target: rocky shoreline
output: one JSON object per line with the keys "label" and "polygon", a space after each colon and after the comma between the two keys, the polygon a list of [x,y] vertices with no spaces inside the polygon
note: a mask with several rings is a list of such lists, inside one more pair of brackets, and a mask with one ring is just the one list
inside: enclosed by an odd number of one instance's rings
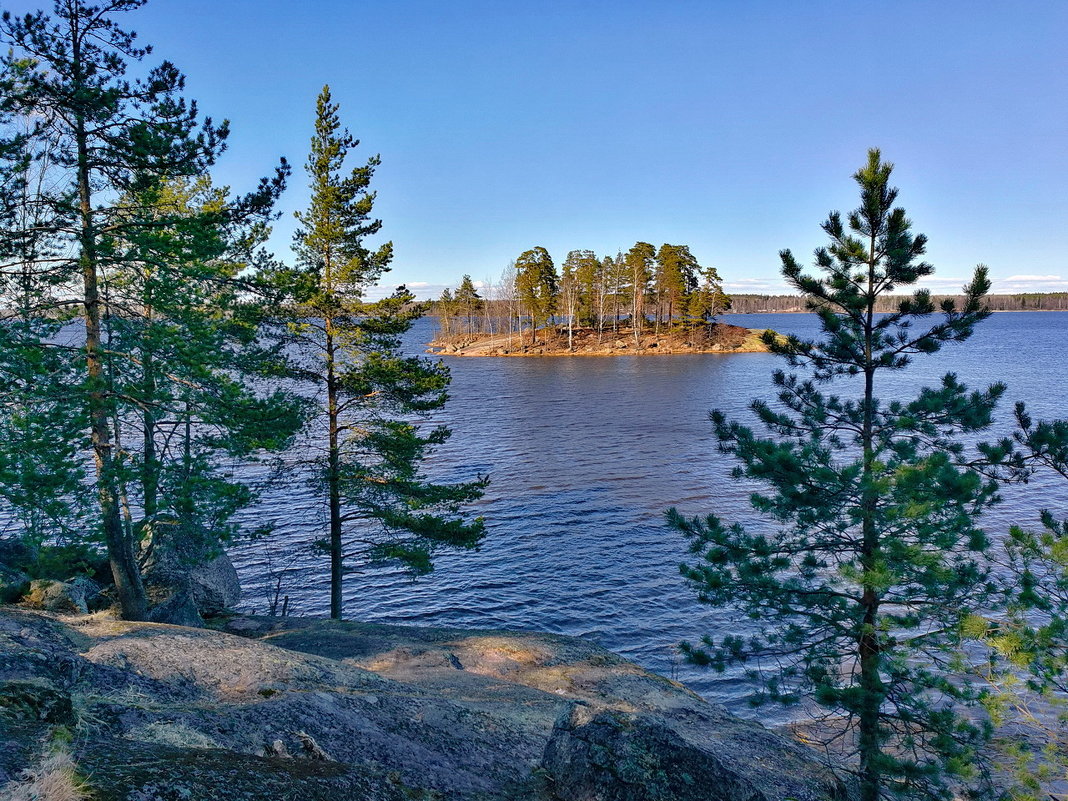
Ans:
{"label": "rocky shoreline", "polygon": [[538,331],[538,341],[532,341],[529,331],[520,334],[468,335],[433,340],[426,351],[439,355],[474,357],[625,356],[642,355],[712,354],[735,353],[767,353],[768,348],[761,339],[765,329],[751,329],[717,322],[707,334],[694,335],[690,332],[657,334],[646,332],[635,338],[631,330],[598,332],[594,329],[576,329],[570,342],[566,331],[546,329]]}
{"label": "rocky shoreline", "polygon": [[9,797],[51,770],[59,753],[86,797],[108,801],[260,801],[359,798],[368,801],[530,799],[534,801],[810,801],[849,798],[846,788],[808,748],[705,701],[684,686],[647,671],[595,645],[576,638],[540,633],[406,627],[313,619],[224,616],[210,619],[208,629],[118,621],[107,611],[86,615],[62,615],[7,606],[0,608],[0,794]]}

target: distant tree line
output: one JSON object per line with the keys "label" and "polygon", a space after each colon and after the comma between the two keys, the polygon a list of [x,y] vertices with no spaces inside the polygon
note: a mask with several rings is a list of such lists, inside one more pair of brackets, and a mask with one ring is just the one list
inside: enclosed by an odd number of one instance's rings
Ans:
{"label": "distant tree line", "polygon": [[712,323],[717,315],[731,308],[731,298],[724,292],[718,271],[714,267],[701,265],[686,245],[662,244],[658,249],[648,242],[638,242],[625,253],[601,257],[591,250],[570,250],[559,271],[545,247],[528,249],[506,268],[498,282],[484,282],[481,294],[467,274],[455,290],[446,289],[433,307],[445,337],[481,334],[510,334],[536,342],[538,329],[551,324],[566,325],[570,342],[575,328],[595,328],[600,340],[609,329],[615,336],[625,329],[638,341],[645,330],[657,333],[680,328],[692,331]]}
{"label": "distant tree line", "polygon": [[[991,311],[1068,311],[1068,292],[1048,293],[994,294],[986,296],[986,304]],[[738,314],[800,312],[808,311],[805,298],[797,295],[747,294],[731,294],[731,311]],[[897,309],[903,296],[887,295],[877,298],[876,313],[891,313]],[[963,294],[953,295],[931,295],[937,306],[946,300],[952,300],[959,305],[965,298]]]}

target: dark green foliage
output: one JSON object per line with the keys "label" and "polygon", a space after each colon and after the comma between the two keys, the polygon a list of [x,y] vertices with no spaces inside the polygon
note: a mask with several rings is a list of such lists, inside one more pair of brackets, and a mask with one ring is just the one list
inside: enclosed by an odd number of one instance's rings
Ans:
{"label": "dark green foliage", "polygon": [[[106,543],[123,615],[137,620],[147,613],[138,552],[165,523],[225,534],[227,518],[250,497],[218,471],[217,456],[240,457],[260,448],[281,446],[297,414],[290,400],[253,393],[240,376],[257,371],[244,287],[236,277],[247,267],[247,251],[263,238],[269,207],[284,185],[285,165],[255,192],[234,200],[219,193],[194,201],[197,181],[222,150],[228,129],[199,118],[196,105],[181,98],[185,78],[166,61],[137,81],[127,78],[128,67],[151,53],[119,26],[118,17],[143,5],[145,0],[117,0],[100,6],[71,0],[55,3],[52,18],[40,12],[17,18],[5,13],[0,32],[11,50],[3,62],[4,111],[16,116],[24,131],[18,152],[7,153],[22,171],[15,215],[6,215],[4,238],[14,249],[5,266],[4,299],[19,298],[0,343],[0,361],[17,377],[2,437],[9,450],[0,469],[21,483],[24,497],[7,497],[20,510],[30,538],[56,537],[54,521],[61,519]],[[95,475],[95,498],[78,486],[91,454]],[[83,318],[84,334],[60,327],[76,313]],[[40,443],[50,427],[53,453]]]}
{"label": "dark green foliage", "polygon": [[105,325],[110,387],[120,399],[114,410],[119,476],[122,492],[142,514],[126,523],[143,549],[150,551],[167,542],[181,551],[203,552],[238,534],[232,517],[256,498],[257,488],[234,478],[234,464],[245,464],[286,448],[304,421],[306,402],[289,392],[270,388],[261,380],[274,372],[279,355],[258,342],[259,322],[269,298],[250,268],[262,257],[255,249],[262,241],[274,190],[261,197],[232,198],[205,178],[169,181],[146,191],[132,204],[127,236],[110,244],[118,259],[105,294],[111,310]]}
{"label": "dark green foliage", "polygon": [[469,275],[464,275],[459,286],[456,291],[454,297],[455,306],[463,313],[466,319],[467,330],[470,334],[474,332],[474,322],[482,308],[482,298],[478,293]]}
{"label": "dark green foliage", "polygon": [[524,252],[515,261],[516,276],[515,283],[520,302],[530,318],[532,329],[532,341],[536,341],[536,333],[539,326],[546,323],[556,311],[559,292],[557,271],[551,257],[545,248],[539,246]]}
{"label": "dark green foliage", "polygon": [[392,296],[374,305],[362,323],[364,358],[347,367],[342,377],[347,395],[364,399],[360,405],[358,426],[343,445],[340,466],[343,519],[352,532],[348,547],[365,552],[372,561],[398,562],[416,575],[431,572],[433,554],[442,547],[475,548],[485,534],[482,519],[464,520],[461,506],[481,497],[487,479],[450,484],[434,482],[425,476],[422,466],[429,455],[452,434],[446,426],[419,426],[412,418],[441,408],[447,400],[448,371],[442,364],[401,354],[399,336],[422,311],[403,287]]}
{"label": "dark green foliage", "polygon": [[[681,569],[703,602],[734,607],[755,622],[752,636],[725,636],[685,648],[695,662],[718,667],[741,661],[758,687],[753,701],[805,702],[825,711],[823,739],[852,755],[864,801],[886,796],[951,797],[950,782],[976,780],[976,749],[988,733],[982,721],[960,715],[960,707],[980,699],[981,692],[952,673],[962,622],[992,599],[986,556],[990,543],[975,518],[998,500],[996,482],[968,463],[961,438],[986,429],[1004,386],[971,392],[951,374],[908,401],[880,401],[875,378],[903,371],[915,357],[967,338],[987,313],[981,301],[989,286],[985,268],[978,268],[961,307],[944,302],[939,321],[920,327],[935,310],[925,289],[916,291],[885,317],[873,313],[879,297],[933,273],[922,260],[927,238],[914,233],[889,184],[891,167],[873,150],[866,165],[854,176],[861,189],[861,206],[844,218],[835,211],[822,226],[831,242],[815,252],[822,278],[807,275],[789,251],[782,251],[783,274],[819,315],[825,337],[818,341],[766,338],[768,346],[810,377],[775,372],[776,402],[754,401],[751,408],[769,435],[762,437],[715,411],[712,416],[721,450],[739,460],[734,474],[762,486],[751,498],[761,522],[728,524],[713,515],[689,520],[670,510],[669,523],[688,537],[697,560]],[[825,394],[823,387],[838,380],[849,394]]]}
{"label": "dark green foliage", "polygon": [[653,267],[655,263],[656,250],[651,244],[644,242],[637,242],[627,253],[624,258],[626,267],[631,310],[630,319],[636,343],[640,338],[640,334],[646,320],[646,307],[649,284],[653,276]]}
{"label": "dark green foliage", "polygon": [[[321,391],[323,435],[311,463],[325,499],[328,536],[318,542],[331,556],[331,617],[341,618],[343,577],[346,563],[363,559],[401,562],[417,574],[431,570],[433,552],[442,546],[475,547],[483,535],[482,520],[464,521],[459,505],[479,497],[486,481],[438,485],[420,472],[424,461],[450,434],[443,426],[424,430],[418,419],[444,406],[449,376],[443,365],[402,354],[400,337],[425,310],[403,286],[378,303],[366,302],[364,294],[387,269],[392,256],[391,242],[370,251],[363,241],[380,230],[382,222],[371,217],[375,195],[369,188],[378,156],[345,173],[345,159],[358,142],[343,128],[327,86],[318,97],[315,131],[307,167],[312,193],[310,209],[297,215],[302,225],[295,236],[298,269],[280,271],[277,277],[295,301],[295,317],[278,320],[281,340],[294,342],[299,348],[287,367],[287,374]],[[468,277],[457,298],[469,308],[478,298]],[[446,320],[458,301],[444,296]]]}
{"label": "dark green foliage", "polygon": [[657,252],[655,280],[658,307],[658,316],[662,306],[666,304],[666,319],[670,324],[676,312],[685,312],[685,300],[698,287],[697,274],[700,266],[688,247],[684,245],[672,245],[664,243]]}
{"label": "dark green foliage", "polygon": [[711,328],[717,315],[731,309],[731,298],[722,290],[722,282],[716,268],[697,265],[693,276],[694,282],[693,289],[684,297],[685,309],[682,324],[692,330],[702,327]]}

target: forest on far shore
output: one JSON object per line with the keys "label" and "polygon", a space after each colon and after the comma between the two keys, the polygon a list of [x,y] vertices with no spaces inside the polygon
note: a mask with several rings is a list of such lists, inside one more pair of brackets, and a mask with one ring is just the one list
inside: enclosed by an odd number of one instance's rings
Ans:
{"label": "forest on far shore", "polygon": [[[993,294],[987,296],[988,307],[994,311],[1068,311],[1068,292]],[[729,314],[776,313],[799,313],[808,311],[803,298],[796,295],[750,294],[730,294]],[[486,306],[479,305],[479,312],[484,315],[488,311],[491,316],[500,317],[505,313],[494,310],[495,304],[504,304],[503,300],[491,298],[482,300]],[[880,299],[878,312],[890,312],[895,308],[902,296],[887,296]],[[963,295],[933,295],[932,300],[938,306],[948,298],[960,304]],[[433,301],[429,314],[442,317],[444,307],[440,301]],[[448,309],[451,317],[463,313],[453,306]]]}
{"label": "forest on far shore", "polygon": [[[994,294],[986,296],[985,300],[989,308],[994,311],[1068,311],[1068,292],[1048,293]],[[802,297],[794,295],[746,294],[731,294],[731,314],[804,312],[808,310]],[[890,312],[895,310],[903,296],[885,296],[879,298],[877,312]],[[964,295],[933,295],[932,299],[937,307],[946,299],[954,300],[958,305],[963,301]]]}

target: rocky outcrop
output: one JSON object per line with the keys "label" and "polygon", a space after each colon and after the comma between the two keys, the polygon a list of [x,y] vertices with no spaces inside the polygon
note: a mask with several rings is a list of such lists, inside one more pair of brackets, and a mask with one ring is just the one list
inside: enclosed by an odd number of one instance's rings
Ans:
{"label": "rocky outcrop", "polygon": [[147,801],[187,798],[239,801],[353,798],[387,801],[406,799],[573,801],[646,801],[731,798],[770,801],[846,798],[842,786],[809,752],[754,723],[739,720],[680,686],[582,640],[546,634],[427,629],[312,620],[235,617],[216,630],[116,621],[105,615],[58,619],[43,613],[0,609],[0,682],[15,682],[24,701],[0,710],[0,774],[17,775],[40,741],[70,709],[80,733],[71,745],[72,755],[99,798]]}
{"label": "rocky outcrop", "polygon": [[151,604],[151,619],[155,622],[198,627],[204,625],[204,617],[216,615],[234,607],[240,599],[241,591],[238,575],[228,556],[213,537],[205,536],[202,541],[162,541],[156,544],[144,572],[145,585]]}
{"label": "rocky outcrop", "polygon": [[563,801],[783,801],[809,801],[846,796],[845,791],[829,788],[821,779],[822,770],[813,764],[811,755],[798,745],[785,743],[764,730],[695,725],[692,719],[683,725],[648,714],[635,714],[577,703],[555,726],[546,749],[543,766],[553,777],[556,796]]}

